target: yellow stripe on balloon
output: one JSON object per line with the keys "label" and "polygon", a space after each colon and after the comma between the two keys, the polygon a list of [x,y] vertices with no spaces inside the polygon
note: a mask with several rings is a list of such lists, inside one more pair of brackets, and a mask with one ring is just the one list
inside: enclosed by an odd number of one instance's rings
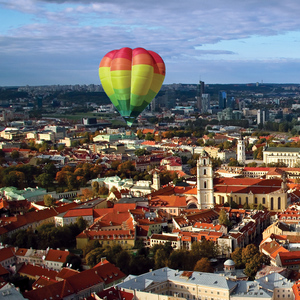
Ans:
{"label": "yellow stripe on balloon", "polygon": [[150,88],[150,89],[157,93],[158,93],[161,88],[162,84],[164,80],[165,76],[157,73],[154,73],[152,78],[152,82]]}
{"label": "yellow stripe on balloon", "polygon": [[105,92],[108,96],[108,97],[112,95],[114,92],[113,85],[112,87],[111,80],[111,75],[110,67],[100,67],[99,70],[99,75],[102,85],[103,88]]}
{"label": "yellow stripe on balloon", "polygon": [[154,73],[154,70],[152,65],[147,65],[142,64],[138,65],[132,65],[131,93],[137,95],[142,95],[142,96],[147,94],[149,89],[151,85],[152,80],[151,79]]}
{"label": "yellow stripe on balloon", "polygon": [[130,88],[131,84],[131,71],[129,70],[114,70],[116,71],[111,71],[111,79],[112,85],[114,89],[123,89]]}

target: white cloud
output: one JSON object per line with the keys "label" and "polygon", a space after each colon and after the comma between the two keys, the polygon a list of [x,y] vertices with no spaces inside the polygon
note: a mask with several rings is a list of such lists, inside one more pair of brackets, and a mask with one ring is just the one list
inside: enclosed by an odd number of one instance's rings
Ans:
{"label": "white cloud", "polygon": [[[224,81],[229,79],[230,75],[218,72],[217,63],[226,66],[226,72],[232,72],[232,79],[235,75],[238,80],[243,75],[236,75],[240,65],[247,66],[253,72],[259,70],[253,66],[271,66],[271,61],[261,63],[271,45],[260,45],[258,53],[251,53],[251,64],[242,59],[241,51],[245,51],[245,47],[235,48],[233,41],[241,41],[245,43],[258,37],[280,36],[285,33],[300,31],[300,19],[297,14],[300,8],[300,3],[295,0],[278,1],[280,0],[264,1],[216,0],[156,1],[117,0],[111,1],[68,1],[0,0],[0,13],[2,8],[5,12],[16,11],[32,15],[31,23],[27,21],[19,26],[8,27],[5,34],[0,35],[0,52],[2,56],[12,60],[21,57],[25,58],[26,62],[19,61],[20,66],[32,61],[37,73],[41,69],[38,65],[44,65],[44,60],[53,61],[47,67],[50,72],[58,73],[62,65],[66,73],[68,68],[72,69],[72,62],[83,70],[86,65],[92,67],[90,61],[98,63],[104,54],[111,50],[127,46],[133,48],[140,46],[158,52],[164,59],[173,74],[179,77],[185,65],[186,67],[184,78],[195,82],[199,79],[197,74],[198,68],[202,70],[203,78],[215,71],[218,77],[224,76]],[[292,68],[291,61],[297,61],[298,57],[296,51],[289,53],[288,61],[284,60],[286,54],[281,52],[284,47],[272,48],[273,57],[279,58],[280,69],[285,70],[284,64]],[[61,65],[54,63],[63,57]],[[2,62],[0,62],[0,71],[2,68]],[[30,73],[35,72],[31,67]],[[179,78],[174,82],[181,82]],[[66,57],[69,63],[65,64]],[[84,80],[90,77],[85,75]],[[287,38],[284,43],[289,43]]]}

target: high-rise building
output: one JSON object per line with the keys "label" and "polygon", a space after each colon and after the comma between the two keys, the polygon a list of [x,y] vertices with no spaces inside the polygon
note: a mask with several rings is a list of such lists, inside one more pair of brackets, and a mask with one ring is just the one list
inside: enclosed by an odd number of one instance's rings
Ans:
{"label": "high-rise building", "polygon": [[201,104],[201,108],[200,112],[203,113],[207,113],[210,108],[210,95],[208,94],[202,94]]}
{"label": "high-rise building", "polygon": [[262,124],[263,124],[269,120],[269,110],[265,108],[261,109],[260,108],[257,112],[257,125]]}
{"label": "high-rise building", "polygon": [[226,108],[227,98],[227,93],[224,91],[220,91],[219,94],[219,109],[224,109]]}
{"label": "high-rise building", "polygon": [[204,94],[205,90],[205,83],[203,81],[199,81],[199,83],[197,87],[197,93],[196,97],[197,103],[197,107],[200,112],[202,112],[202,95]]}

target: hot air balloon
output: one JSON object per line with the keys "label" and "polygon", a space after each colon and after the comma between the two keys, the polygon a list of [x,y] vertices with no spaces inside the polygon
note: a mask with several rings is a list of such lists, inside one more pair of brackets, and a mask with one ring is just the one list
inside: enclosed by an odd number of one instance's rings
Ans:
{"label": "hot air balloon", "polygon": [[159,91],[165,78],[165,65],[162,59],[157,53],[140,48],[130,49],[132,48],[124,48],[111,51],[104,56],[99,65],[99,76],[104,90],[113,104],[125,120],[130,127],[134,121],[143,110],[148,106]]}

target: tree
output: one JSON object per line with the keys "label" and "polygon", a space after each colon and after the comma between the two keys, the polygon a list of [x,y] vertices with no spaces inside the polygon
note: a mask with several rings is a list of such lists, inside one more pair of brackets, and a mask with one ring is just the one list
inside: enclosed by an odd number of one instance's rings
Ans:
{"label": "tree", "polygon": [[5,176],[4,176],[3,180],[3,184],[7,186],[13,186],[19,188],[19,189],[23,189],[24,188],[25,178],[25,174],[22,172],[17,171],[13,170],[15,171],[11,171]]}
{"label": "tree", "polygon": [[94,196],[93,191],[87,188],[85,189],[83,189],[82,192],[81,200],[82,202],[88,200],[88,199],[93,197]]}
{"label": "tree", "polygon": [[213,271],[213,267],[212,267],[210,262],[208,258],[204,257],[197,261],[197,262],[194,268],[194,271],[203,272],[207,272],[212,273]]}
{"label": "tree", "polygon": [[135,153],[135,155],[139,157],[139,156],[148,155],[152,153],[143,148],[139,148],[141,149],[137,149],[134,153]]}
{"label": "tree", "polygon": [[219,219],[218,217],[219,223],[220,225],[224,225],[228,227],[232,226],[231,225],[231,224],[230,220],[229,220],[225,210],[222,209],[219,214]]}
{"label": "tree", "polygon": [[250,207],[248,203],[246,201],[243,206],[244,209],[250,209]]}
{"label": "tree", "polygon": [[130,266],[131,257],[127,250],[122,250],[118,255],[116,261],[116,266],[121,269],[120,270],[126,274],[129,274]]}
{"label": "tree", "polygon": [[250,162],[252,163],[248,163],[247,166],[250,167],[256,167],[257,165],[257,163],[255,162]]}
{"label": "tree", "polygon": [[100,259],[106,255],[103,255],[104,251],[104,248],[100,247],[99,247],[92,250],[86,255],[85,260],[88,265],[92,268],[102,260]]}
{"label": "tree", "polygon": [[15,150],[14,149],[11,153],[11,155],[10,155],[12,159],[17,159],[21,156],[20,155],[19,151]]}
{"label": "tree", "polygon": [[236,268],[243,268],[244,266],[244,264],[242,258],[242,251],[243,249],[239,247],[238,247],[231,253],[231,257],[232,259],[235,263]]}
{"label": "tree", "polygon": [[109,193],[109,189],[107,187],[103,186],[99,188],[99,195],[103,195],[102,196],[110,194]]}
{"label": "tree", "polygon": [[79,232],[81,232],[87,228],[88,226],[88,222],[86,220],[85,221],[81,215],[80,217],[78,217],[76,221],[76,225],[78,226]]}
{"label": "tree", "polygon": [[212,241],[211,240],[209,241],[205,239],[203,239],[199,242],[193,242],[192,245],[191,254],[195,257],[193,258],[197,261],[203,257],[212,258],[214,258],[218,256],[219,252],[219,246]]}
{"label": "tree", "polygon": [[240,208],[239,207],[239,206],[235,201],[231,201],[230,207],[234,209]]}
{"label": "tree", "polygon": [[239,162],[235,159],[234,158],[230,158],[230,163],[229,161],[228,166],[239,166]]}
{"label": "tree", "polygon": [[256,254],[259,254],[259,251],[257,247],[253,244],[250,244],[243,248],[242,253],[242,260],[244,265],[245,265],[251,261]]}
{"label": "tree", "polygon": [[167,266],[168,261],[168,257],[167,254],[164,249],[158,249],[155,254],[154,259],[155,270],[156,269],[157,269]]}
{"label": "tree", "polygon": [[47,194],[45,195],[44,196],[44,202],[45,206],[50,207],[54,205],[55,201],[55,199],[53,199],[52,195],[48,194]]}
{"label": "tree", "polygon": [[79,270],[79,272],[82,268],[81,264],[82,264],[81,258],[78,256],[74,254],[69,254],[66,258],[66,260],[63,265],[63,267],[67,267],[71,268],[75,270]]}
{"label": "tree", "polygon": [[260,203],[257,208],[259,210],[264,210],[264,208],[262,204]]}
{"label": "tree", "polygon": [[169,257],[168,264],[169,267],[173,269],[188,270],[192,270],[194,266],[195,265],[193,256],[191,255],[189,251],[182,249],[178,250],[174,250]]}
{"label": "tree", "polygon": [[97,181],[93,181],[92,184],[92,189],[94,194],[97,195],[98,195],[99,191],[99,183]]}
{"label": "tree", "polygon": [[50,174],[46,173],[43,173],[39,175],[36,179],[38,183],[38,185],[45,188],[49,187],[53,185],[53,178]]}

